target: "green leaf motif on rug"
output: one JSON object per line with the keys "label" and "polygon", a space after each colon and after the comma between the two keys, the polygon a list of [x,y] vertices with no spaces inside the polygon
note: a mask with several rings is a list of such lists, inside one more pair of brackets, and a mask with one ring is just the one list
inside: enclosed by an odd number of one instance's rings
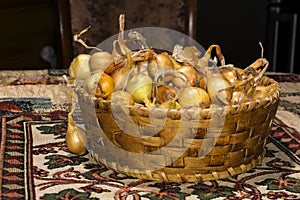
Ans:
{"label": "green leaf motif on rug", "polygon": [[174,199],[178,200],[182,200],[186,199],[187,196],[189,196],[189,194],[183,193],[174,193],[166,192],[163,192],[159,193],[149,193],[145,195],[141,196],[144,197],[145,197],[151,200],[174,200]]}
{"label": "green leaf motif on rug", "polygon": [[300,180],[294,178],[286,177],[282,177],[278,179],[268,178],[261,182],[256,183],[256,184],[265,186],[266,185],[268,190],[280,190],[284,189],[290,192],[299,193],[300,193]]}
{"label": "green leaf motif on rug", "polygon": [[187,188],[193,188],[194,190],[192,193],[192,194],[197,195],[199,199],[203,200],[207,200],[214,199],[220,197],[224,198],[225,197],[229,197],[234,195],[233,191],[235,191],[235,189],[227,186],[219,186],[217,182],[215,181],[211,181],[212,185],[208,184],[205,183],[207,182],[202,183],[198,183]]}
{"label": "green leaf motif on rug", "polygon": [[48,165],[48,168],[51,169],[59,168],[67,166],[74,166],[79,165],[83,162],[86,162],[90,159],[80,156],[74,156],[70,157],[62,155],[49,155],[44,158],[50,160],[46,162],[45,165]]}
{"label": "green leaf motif on rug", "polygon": [[99,198],[91,198],[90,196],[91,194],[87,192],[79,192],[73,189],[66,189],[68,190],[64,190],[58,193],[46,194],[42,197],[40,198],[43,200],[51,200],[55,199],[66,200],[74,199],[79,200],[99,200]]}
{"label": "green leaf motif on rug", "polygon": [[47,134],[60,135],[65,132],[66,128],[63,123],[61,124],[57,124],[53,126],[45,126],[47,125],[37,127],[37,129],[41,131],[41,134]]}

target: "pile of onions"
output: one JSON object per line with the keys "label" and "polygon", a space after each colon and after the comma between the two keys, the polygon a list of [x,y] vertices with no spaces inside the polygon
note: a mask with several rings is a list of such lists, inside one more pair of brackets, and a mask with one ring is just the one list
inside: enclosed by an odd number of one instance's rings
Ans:
{"label": "pile of onions", "polygon": [[[177,57],[166,52],[158,53],[151,49],[144,49],[140,51],[131,51],[117,58],[117,59],[107,52],[97,52],[91,55],[79,55],[73,61],[69,69],[71,78],[82,80],[86,89],[90,94],[102,99],[112,100],[112,96],[118,99],[125,98],[129,103],[128,99],[132,99],[134,103],[142,104],[147,107],[152,106],[171,109],[177,109],[193,107],[198,107],[203,109],[208,108],[213,104],[226,105],[243,103],[251,99],[264,97],[264,86],[255,85],[252,74],[247,74],[245,70],[228,65],[209,67],[209,62],[214,62],[205,56],[198,62],[204,64],[203,60],[207,58],[207,64],[204,66],[193,65],[184,59],[184,54],[186,49],[191,50],[190,46],[189,48],[182,48],[176,55],[180,55],[180,61]],[[253,88],[260,89],[255,93]],[[214,44],[214,48],[219,47]]]}
{"label": "pile of onions", "polygon": [[[120,52],[116,52],[116,48],[112,53],[100,51],[96,52],[91,55],[81,54],[74,58],[69,68],[69,72],[71,79],[81,80],[85,88],[90,94],[102,99],[113,100],[112,96],[118,99],[119,103],[121,98],[129,99],[133,99],[134,103],[142,104],[148,107],[153,106],[171,109],[177,109],[193,107],[198,107],[203,109],[208,108],[213,104],[224,105],[230,105],[242,103],[255,99],[264,98],[268,93],[266,88],[257,84],[268,66],[268,62],[265,58],[260,58],[244,70],[237,68],[232,65],[225,65],[225,60],[218,45],[211,45],[203,57],[199,59],[200,52],[194,47],[183,47],[176,45],[172,54],[166,52],[158,53],[148,47],[134,51],[128,49],[120,36],[118,40]],[[218,60],[211,58],[212,49],[216,49]]]}

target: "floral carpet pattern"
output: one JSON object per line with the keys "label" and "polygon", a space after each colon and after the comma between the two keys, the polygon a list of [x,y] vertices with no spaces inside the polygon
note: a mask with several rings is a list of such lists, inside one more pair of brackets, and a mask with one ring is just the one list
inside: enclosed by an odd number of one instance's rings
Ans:
{"label": "floral carpet pattern", "polygon": [[[65,136],[67,128],[67,117],[70,107],[68,90],[63,83],[62,72],[54,75],[45,70],[38,76],[49,77],[47,81],[38,82],[39,78],[33,79],[22,77],[21,82],[19,74],[14,75],[13,82],[3,81],[0,90],[0,145],[0,199],[6,200],[29,199],[90,199],[149,200],[165,199],[170,200],[176,199],[183,200],[202,199],[206,200],[215,199],[231,199],[235,200],[250,199],[300,199],[300,131],[298,123],[300,122],[300,81],[294,78],[290,80],[285,77],[278,77],[283,90],[282,98],[266,148],[266,154],[262,164],[248,172],[227,179],[197,183],[185,183],[159,182],[136,179],[115,172],[95,163],[88,155],[78,156],[68,152],[65,142]],[[10,87],[23,87],[22,81],[26,81],[26,85],[35,95],[29,95],[28,91],[19,96],[10,88],[10,92],[4,88]],[[65,96],[56,96],[64,91]],[[288,84],[294,82],[293,86]]]}

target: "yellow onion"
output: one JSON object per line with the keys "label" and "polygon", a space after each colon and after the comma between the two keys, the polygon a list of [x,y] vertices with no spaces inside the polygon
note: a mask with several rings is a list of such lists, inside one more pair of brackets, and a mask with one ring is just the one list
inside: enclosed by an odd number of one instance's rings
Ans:
{"label": "yellow onion", "polygon": [[174,69],[174,65],[169,55],[165,52],[164,53],[158,54],[156,55],[156,59],[151,59],[148,64],[148,73],[150,77],[154,77],[156,74],[161,73],[162,73],[168,70],[172,70]]}
{"label": "yellow onion", "polygon": [[178,88],[189,86],[187,83],[188,83],[188,78],[182,73],[178,71],[175,71],[173,74],[174,77],[173,77],[171,81],[172,81],[173,85]]}
{"label": "yellow onion", "polygon": [[97,73],[92,74],[88,80],[87,81],[86,86],[87,90],[90,94],[94,94],[97,97],[106,98],[113,92],[114,88],[114,81],[112,77],[105,73],[101,72],[97,72]]}
{"label": "yellow onion", "polygon": [[220,74],[213,74],[209,76],[208,75],[207,86],[207,91],[209,95],[212,102],[213,103],[220,105],[226,104],[227,105],[229,104],[232,96],[232,90],[233,88],[227,79],[226,79]]}
{"label": "yellow onion", "polygon": [[148,66],[147,68],[149,76],[153,78],[155,76],[158,71],[158,67],[157,63],[155,59],[150,59],[152,60],[149,60]]}
{"label": "yellow onion", "polygon": [[178,62],[171,56],[169,56],[169,57],[173,63],[173,68],[176,69],[177,69],[182,66],[179,62]]}
{"label": "yellow onion", "polygon": [[172,99],[173,100],[168,100],[166,101],[159,105],[161,106],[158,107],[163,108],[170,109],[174,109],[178,110],[182,108],[181,107],[180,104],[176,101]]}
{"label": "yellow onion", "polygon": [[151,77],[147,76],[149,75],[141,74],[135,74],[128,82],[126,86],[126,90],[131,94],[135,102],[139,103],[143,103],[145,100],[146,99],[151,99],[153,84]]}
{"label": "yellow onion", "polygon": [[206,79],[202,76],[200,74],[193,66],[189,65],[184,65],[176,69],[185,75],[188,81],[187,85],[188,84],[190,86],[195,86],[200,87],[204,89],[206,89]]}
{"label": "yellow onion", "polygon": [[168,54],[166,52],[162,52],[164,53],[161,53],[157,55],[156,56],[156,60],[158,65],[160,69],[164,71],[169,70],[170,70],[174,69],[174,65]]}
{"label": "yellow onion", "polygon": [[178,101],[181,106],[181,107],[185,108],[186,107],[190,107],[195,106],[203,108],[208,108],[210,105],[210,100],[209,96],[207,92],[201,88],[197,87],[192,87],[190,86],[185,88],[179,93],[178,97]]}
{"label": "yellow onion", "polygon": [[96,96],[99,97],[106,98],[113,92],[114,88],[114,81],[112,77],[105,73],[104,72],[99,80],[98,85],[98,87],[96,89]]}
{"label": "yellow onion", "polygon": [[68,127],[65,139],[67,147],[70,152],[75,154],[78,155],[83,155],[86,151],[86,138],[85,133],[83,130],[76,126],[73,120],[72,116],[73,112],[70,112],[68,116]]}
{"label": "yellow onion", "polygon": [[86,152],[86,148],[85,143],[86,143],[85,138],[85,133],[82,129],[78,128],[72,130],[72,129],[71,127],[70,129],[68,125],[68,132],[67,130],[65,141],[66,139],[66,144],[69,151],[77,155],[82,155]]}
{"label": "yellow onion", "polygon": [[157,102],[161,103],[166,101],[174,99],[176,97],[176,93],[175,89],[161,85],[162,86],[157,87],[156,92],[156,98]]}
{"label": "yellow onion", "polygon": [[115,89],[118,90],[122,89],[124,86],[124,84],[126,80],[128,73],[128,71],[123,69],[125,68],[124,67],[119,69],[118,69],[114,71],[111,75],[112,79],[113,78],[115,86]]}
{"label": "yellow onion", "polygon": [[125,65],[121,68],[118,69],[114,71],[111,75],[114,81],[115,85],[115,90],[119,90],[125,87],[124,86],[124,85],[126,82],[127,77],[129,72],[132,68],[133,66],[133,62],[130,54],[129,51],[126,55],[127,60]]}
{"label": "yellow onion", "polygon": [[114,65],[114,61],[113,57],[110,53],[106,52],[97,52],[93,54],[92,54],[89,61],[89,66],[91,71],[102,70],[100,71],[105,71],[110,65]]}
{"label": "yellow onion", "polygon": [[134,104],[134,100],[130,93],[129,93],[125,91],[120,90],[112,92],[110,96],[106,99],[113,101],[112,102],[117,104],[132,105]]}
{"label": "yellow onion", "polygon": [[68,70],[70,78],[73,79],[85,79],[89,77],[90,75],[89,60],[91,56],[88,54],[80,54],[74,58],[71,63]]}

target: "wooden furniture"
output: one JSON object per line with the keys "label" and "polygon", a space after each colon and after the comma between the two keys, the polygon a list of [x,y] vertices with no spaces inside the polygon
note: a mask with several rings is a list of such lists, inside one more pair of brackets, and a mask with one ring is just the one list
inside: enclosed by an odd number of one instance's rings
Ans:
{"label": "wooden furniture", "polygon": [[[0,69],[34,69],[57,68],[68,68],[73,57],[80,53],[87,53],[88,51],[78,43],[73,42],[73,35],[90,25],[92,26],[89,32],[84,36],[87,43],[91,45],[96,45],[109,37],[118,33],[118,18],[121,13],[127,14],[126,25],[126,29],[149,26],[163,27],[173,29],[187,34],[195,38],[196,36],[196,22],[197,0],[161,0],[157,1],[143,0],[112,1],[108,0],[89,1],[75,0],[45,0],[43,1],[33,0],[24,1],[20,2],[16,0],[3,0],[0,4],[0,17],[6,20],[1,20],[0,26],[4,27],[0,33],[1,42],[0,51]],[[41,52],[44,51],[52,56],[48,62],[42,59]]]}
{"label": "wooden furniture", "polygon": [[[87,44],[91,46],[95,46],[104,40],[118,33],[119,22],[118,21],[119,15],[123,13],[126,15],[125,29],[127,30],[140,27],[160,27],[167,28],[182,32],[196,39],[197,0],[160,0],[156,1],[144,0],[133,0],[117,1],[103,0],[93,1],[69,0],[70,4],[71,20],[72,34],[78,33],[85,28],[91,25],[91,30],[83,36]],[[89,52],[83,47],[77,43],[73,43],[74,51],[74,56],[80,53]],[[64,30],[61,29],[63,35]]]}
{"label": "wooden furniture", "polygon": [[57,64],[62,68],[68,68],[74,56],[73,57],[72,31],[71,26],[70,5],[69,0],[57,0],[56,3],[58,13],[59,31],[59,36],[58,41],[59,41],[57,45],[58,46],[57,51],[57,57],[58,61]]}

